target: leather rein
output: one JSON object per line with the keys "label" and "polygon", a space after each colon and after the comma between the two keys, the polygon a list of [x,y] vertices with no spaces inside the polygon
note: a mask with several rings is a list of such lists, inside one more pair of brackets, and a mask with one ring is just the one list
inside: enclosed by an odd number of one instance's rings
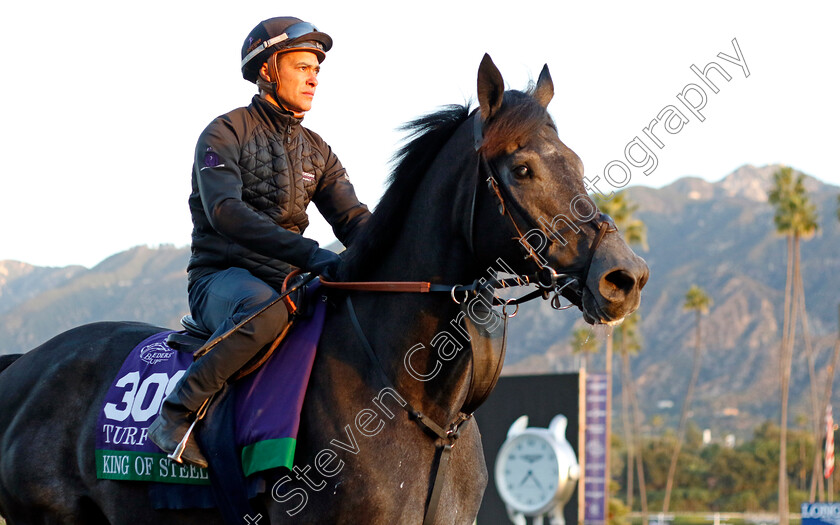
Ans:
{"label": "leather rein", "polygon": [[[547,299],[552,295],[551,306],[560,310],[570,308],[572,304],[561,306],[560,299],[562,290],[575,281],[585,285],[594,254],[606,235],[618,230],[608,215],[598,212],[590,219],[567,224],[563,230],[547,233],[525,210],[502,181],[501,176],[480,150],[483,140],[481,115],[477,111],[473,114],[475,134],[475,149],[479,158],[475,177],[468,228],[468,242],[470,250],[474,254],[473,237],[476,199],[482,170],[489,189],[497,198],[501,215],[507,217],[517,234],[517,241],[525,238],[519,221],[525,224],[527,233],[536,229],[548,238],[547,250],[560,234],[586,224],[592,225],[596,230],[582,275],[578,276],[560,273],[543,263],[545,259],[527,243],[521,243],[527,252],[526,257],[535,262],[539,270],[535,274],[502,279],[478,279],[468,285],[455,285],[439,284],[422,281],[332,282],[321,280],[321,286],[349,292],[439,293],[449,293],[454,302],[462,305],[486,291],[537,284],[537,289],[521,297],[502,300],[493,295],[492,305],[503,307],[502,314],[505,319],[514,317],[521,303],[540,297]],[[470,384],[465,401],[454,420],[444,426],[439,425],[414,407],[407,400],[403,408],[422,431],[436,441],[437,468],[431,479],[432,490],[426,506],[423,525],[430,525],[434,523],[452,450],[464,424],[472,418],[474,412],[486,399],[497,383],[504,359],[505,340],[500,353],[492,355],[478,355],[475,345],[471,344],[472,369]],[[351,322],[370,362],[374,365],[383,384],[397,391],[364,333],[349,295],[345,299]],[[477,368],[489,372],[487,377],[475,377]],[[506,312],[509,306],[516,307],[512,313]]]}

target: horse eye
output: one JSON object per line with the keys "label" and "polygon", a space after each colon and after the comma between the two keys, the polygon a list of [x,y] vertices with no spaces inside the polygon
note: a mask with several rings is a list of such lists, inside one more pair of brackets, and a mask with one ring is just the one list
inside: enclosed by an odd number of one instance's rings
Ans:
{"label": "horse eye", "polygon": [[527,166],[521,165],[513,168],[512,172],[515,178],[519,179],[523,179],[531,177],[532,173],[530,169]]}

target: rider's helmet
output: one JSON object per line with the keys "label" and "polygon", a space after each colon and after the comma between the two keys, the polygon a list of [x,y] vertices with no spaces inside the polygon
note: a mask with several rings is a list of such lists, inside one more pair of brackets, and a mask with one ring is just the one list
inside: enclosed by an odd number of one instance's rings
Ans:
{"label": "rider's helmet", "polygon": [[243,78],[251,82],[256,83],[259,76],[259,71],[261,67],[274,53],[299,50],[311,51],[317,55],[319,62],[323,61],[326,53],[332,46],[332,40],[330,36],[320,31],[312,24],[293,17],[275,17],[260,22],[249,34],[242,47],[241,56],[241,69]]}

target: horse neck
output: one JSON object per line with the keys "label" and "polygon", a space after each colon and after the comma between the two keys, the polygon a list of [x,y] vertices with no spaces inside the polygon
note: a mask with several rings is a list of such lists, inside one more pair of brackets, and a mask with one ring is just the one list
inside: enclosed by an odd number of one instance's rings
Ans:
{"label": "horse neck", "polygon": [[[460,307],[446,293],[402,294],[387,294],[355,295],[361,317],[367,318],[369,339],[385,370],[400,392],[417,408],[440,423],[451,420],[459,410],[466,395],[469,376],[469,343],[450,361],[440,361],[431,341],[442,332],[459,337],[451,322],[459,313]],[[479,276],[475,264],[457,223],[453,218],[463,206],[463,183],[472,179],[469,172],[475,166],[468,152],[455,160],[449,155],[439,157],[424,178],[408,211],[402,232],[390,251],[369,274],[374,281],[427,281],[440,284],[469,284]],[[430,375],[437,366],[441,370],[430,380],[418,380],[405,365],[405,356],[419,345],[423,347],[411,354],[412,371]]]}

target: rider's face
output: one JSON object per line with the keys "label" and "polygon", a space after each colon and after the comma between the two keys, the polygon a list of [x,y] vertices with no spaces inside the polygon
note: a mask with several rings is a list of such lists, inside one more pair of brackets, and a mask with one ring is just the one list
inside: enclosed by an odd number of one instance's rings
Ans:
{"label": "rider's face", "polygon": [[279,104],[299,117],[311,109],[316,87],[318,83],[317,75],[321,69],[316,54],[306,51],[291,51],[280,55],[278,62],[277,94],[279,98]]}

